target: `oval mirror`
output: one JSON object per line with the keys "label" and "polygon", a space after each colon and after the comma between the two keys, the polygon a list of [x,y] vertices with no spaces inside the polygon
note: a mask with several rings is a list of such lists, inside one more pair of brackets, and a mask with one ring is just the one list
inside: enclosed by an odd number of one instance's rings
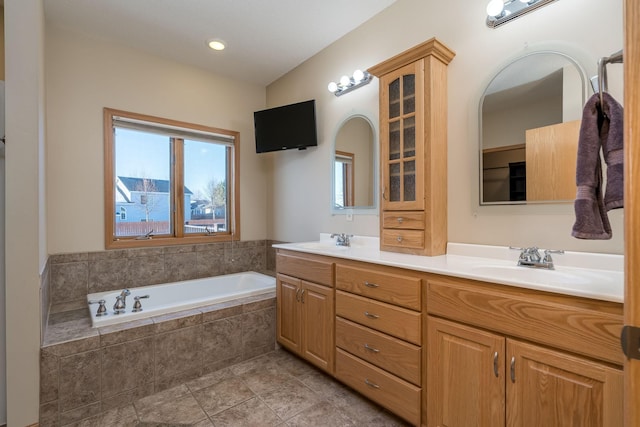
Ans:
{"label": "oval mirror", "polygon": [[575,199],[575,171],[578,138],[582,109],[586,100],[586,75],[581,66],[572,58],[562,53],[548,51],[532,52],[517,59],[499,71],[487,87],[480,102],[480,205],[571,202]]}
{"label": "oval mirror", "polygon": [[333,182],[332,203],[334,213],[344,213],[344,209],[372,210],[376,208],[376,148],[375,144],[376,138],[373,124],[368,118],[362,115],[352,115],[343,121],[336,132],[332,157]]}

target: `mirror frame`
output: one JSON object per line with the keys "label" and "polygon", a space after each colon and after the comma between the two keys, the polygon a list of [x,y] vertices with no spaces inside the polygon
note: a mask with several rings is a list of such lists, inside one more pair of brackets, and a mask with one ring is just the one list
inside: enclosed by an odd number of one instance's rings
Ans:
{"label": "mirror frame", "polygon": [[579,73],[581,78],[582,96],[581,105],[584,106],[587,100],[588,89],[587,74],[585,70],[579,62],[573,57],[568,54],[559,51],[546,49],[542,50],[531,51],[524,54],[516,56],[510,59],[496,71],[485,86],[480,99],[478,109],[478,153],[479,157],[478,162],[478,187],[479,191],[478,200],[480,206],[527,205],[554,204],[565,204],[574,200],[567,201],[565,200],[560,201],[556,200],[528,202],[526,200],[522,201],[507,201],[483,202],[483,106],[487,90],[502,72],[514,63],[534,55],[551,54],[562,56],[575,66]]}
{"label": "mirror frame", "polygon": [[[333,133],[332,146],[330,154],[331,170],[330,204],[332,215],[345,215],[349,214],[366,215],[378,215],[379,197],[379,148],[378,144],[379,138],[378,133],[378,129],[375,123],[369,116],[364,113],[358,112],[352,112],[341,120]],[[372,140],[373,158],[373,206],[359,206],[340,208],[335,207],[335,164],[336,142],[337,136],[344,124],[354,118],[360,118],[365,120],[371,127],[373,136]]]}

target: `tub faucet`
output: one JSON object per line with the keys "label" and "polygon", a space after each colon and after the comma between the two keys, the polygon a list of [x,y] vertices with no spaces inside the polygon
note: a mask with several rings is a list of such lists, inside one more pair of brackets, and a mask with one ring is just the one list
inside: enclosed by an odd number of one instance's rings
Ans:
{"label": "tub faucet", "polygon": [[330,235],[331,238],[336,238],[336,246],[344,246],[349,247],[350,245],[350,238],[354,236],[343,233],[338,234],[336,233]]}
{"label": "tub faucet", "polygon": [[126,308],[126,297],[130,295],[131,293],[129,289],[123,289],[120,295],[122,301],[123,309]]}
{"label": "tub faucet", "polygon": [[121,314],[125,312],[125,306],[122,295],[118,295],[117,297],[116,295],[116,301],[113,307],[114,313],[115,314]]}

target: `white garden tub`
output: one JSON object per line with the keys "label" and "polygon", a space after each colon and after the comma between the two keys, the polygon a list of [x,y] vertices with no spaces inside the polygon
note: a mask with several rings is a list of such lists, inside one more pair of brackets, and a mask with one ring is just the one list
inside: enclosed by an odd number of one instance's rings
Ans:
{"label": "white garden tub", "polygon": [[[88,304],[91,313],[92,327],[98,327],[116,324],[209,305],[267,293],[275,291],[275,278],[270,276],[254,272],[239,273],[163,284],[133,288],[129,288],[130,294],[126,298],[126,305],[125,312],[121,314],[114,314],[114,306],[117,296],[121,294],[122,290],[97,293],[87,295],[88,302],[104,300],[107,311],[107,315],[97,316],[98,304]],[[150,297],[140,299],[142,310],[137,312],[133,312],[136,296],[142,297],[147,295]]]}

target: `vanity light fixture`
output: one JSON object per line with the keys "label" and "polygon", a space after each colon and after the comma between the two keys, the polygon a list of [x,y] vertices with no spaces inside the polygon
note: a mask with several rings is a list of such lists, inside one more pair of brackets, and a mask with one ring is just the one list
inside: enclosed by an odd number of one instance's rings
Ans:
{"label": "vanity light fixture", "polygon": [[524,14],[534,10],[557,0],[490,0],[487,6],[486,11],[487,14],[486,23],[488,27],[495,28],[501,25],[519,17]]}
{"label": "vanity light fixture", "polygon": [[343,75],[340,79],[338,83],[332,81],[328,85],[328,90],[336,96],[340,96],[367,84],[373,79],[372,75],[365,71],[355,70],[352,76]]}

